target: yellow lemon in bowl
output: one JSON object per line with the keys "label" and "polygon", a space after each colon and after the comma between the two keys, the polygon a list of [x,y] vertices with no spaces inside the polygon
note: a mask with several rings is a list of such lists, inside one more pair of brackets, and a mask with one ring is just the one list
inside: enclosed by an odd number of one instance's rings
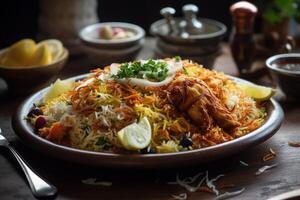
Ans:
{"label": "yellow lemon in bowl", "polygon": [[5,66],[12,66],[16,67],[29,66],[36,66],[47,65],[59,60],[64,54],[64,48],[62,43],[58,40],[54,39],[50,39],[44,40],[36,44],[34,40],[30,39],[22,39],[11,46],[4,51],[0,56],[0,65]]}
{"label": "yellow lemon in bowl", "polygon": [[12,66],[26,66],[30,64],[29,62],[32,58],[34,55],[36,51],[36,42],[31,39],[23,39],[19,41],[12,45],[2,57],[1,62],[3,65]]}
{"label": "yellow lemon in bowl", "polygon": [[40,42],[39,42],[37,46],[43,45],[45,44],[47,45],[52,57],[52,61],[55,61],[59,59],[63,53],[64,50],[63,45],[61,42],[61,41],[54,39],[46,39],[48,40],[44,40]]}
{"label": "yellow lemon in bowl", "polygon": [[39,44],[41,45],[37,45],[37,48],[30,62],[30,65],[34,66],[41,65],[46,65],[51,63],[52,61],[52,55],[50,51],[50,49],[47,44]]}
{"label": "yellow lemon in bowl", "polygon": [[25,64],[20,63],[14,59],[10,58],[12,57],[8,55],[6,51],[5,54],[4,52],[2,56],[1,54],[0,60],[0,64],[2,65],[11,67],[12,66],[25,66]]}

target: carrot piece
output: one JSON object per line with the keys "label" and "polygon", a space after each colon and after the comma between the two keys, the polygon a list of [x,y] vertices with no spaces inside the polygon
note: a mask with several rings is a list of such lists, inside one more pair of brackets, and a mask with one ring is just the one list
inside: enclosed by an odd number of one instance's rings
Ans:
{"label": "carrot piece", "polygon": [[55,122],[55,124],[54,122],[50,128],[49,135],[48,139],[49,138],[51,140],[55,140],[60,141],[63,137],[65,134],[65,130],[61,123],[59,122]]}
{"label": "carrot piece", "polygon": [[135,94],[132,94],[128,96],[124,97],[125,100],[133,98],[138,98],[138,94],[134,93]]}
{"label": "carrot piece", "polygon": [[44,128],[39,129],[39,132],[40,136],[45,138],[48,137],[50,129],[51,128],[46,127],[42,127]]}

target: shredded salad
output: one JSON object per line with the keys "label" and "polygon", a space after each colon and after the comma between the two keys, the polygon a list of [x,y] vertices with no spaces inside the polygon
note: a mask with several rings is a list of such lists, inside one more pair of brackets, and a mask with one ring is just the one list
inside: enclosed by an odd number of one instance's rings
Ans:
{"label": "shredded salad", "polygon": [[235,82],[222,73],[206,69],[194,62],[177,57],[161,60],[143,60],[120,64],[113,64],[102,69],[95,69],[84,79],[73,83],[67,82],[68,87],[67,92],[62,80],[59,87],[54,84],[50,87],[48,98],[36,103],[28,114],[27,119],[33,126],[38,135],[50,141],[63,145],[75,148],[100,152],[129,153],[168,153],[203,148],[232,140],[242,136],[260,127],[264,121],[266,114],[265,101],[256,101],[241,90]]}

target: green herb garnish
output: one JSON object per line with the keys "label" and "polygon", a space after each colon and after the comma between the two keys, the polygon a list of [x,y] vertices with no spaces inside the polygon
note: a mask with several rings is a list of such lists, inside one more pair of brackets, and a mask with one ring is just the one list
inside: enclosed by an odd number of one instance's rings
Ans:
{"label": "green herb garnish", "polygon": [[189,75],[189,74],[186,68],[184,66],[183,69],[185,75]]}
{"label": "green herb garnish", "polygon": [[103,137],[99,137],[96,143],[96,145],[100,146],[104,146],[107,142],[105,138]]}
{"label": "green herb garnish", "polygon": [[168,72],[167,63],[162,61],[156,61],[151,59],[144,63],[138,61],[127,63],[123,63],[120,67],[120,69],[117,74],[111,76],[115,79],[130,78],[135,78],[148,79],[152,81],[162,81],[167,78],[168,74]]}
{"label": "green herb garnish", "polygon": [[94,143],[102,149],[105,150],[109,150],[112,146],[107,139],[103,137],[99,137],[96,143]]}
{"label": "green herb garnish", "polygon": [[92,129],[90,125],[86,122],[85,121],[82,125],[81,129],[83,130],[84,136],[85,137],[91,133]]}
{"label": "green herb garnish", "polygon": [[175,56],[174,58],[176,62],[180,62],[181,61],[181,57],[179,56]]}

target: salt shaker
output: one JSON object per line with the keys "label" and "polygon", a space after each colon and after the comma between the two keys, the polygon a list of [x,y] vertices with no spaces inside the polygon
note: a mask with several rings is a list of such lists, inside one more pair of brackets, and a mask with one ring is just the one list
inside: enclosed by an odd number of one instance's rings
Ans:
{"label": "salt shaker", "polygon": [[238,67],[240,74],[250,73],[251,66],[255,56],[255,44],[253,36],[254,28],[254,23],[257,12],[257,8],[252,4],[245,1],[241,1],[234,4],[230,7],[230,11],[232,16],[233,26],[230,37],[230,46],[233,57]]}
{"label": "salt shaker", "polygon": [[176,12],[174,8],[170,7],[166,7],[160,10],[160,14],[164,17],[167,23],[169,30],[168,34],[176,34],[177,30],[175,21],[173,15],[174,17],[175,12]]}
{"label": "salt shaker", "polygon": [[197,19],[198,8],[196,5],[192,4],[188,4],[184,6],[183,5],[182,11],[184,15],[184,19],[180,24],[181,36],[183,37],[187,37],[190,35],[197,35],[203,33],[203,26],[201,22]]}

